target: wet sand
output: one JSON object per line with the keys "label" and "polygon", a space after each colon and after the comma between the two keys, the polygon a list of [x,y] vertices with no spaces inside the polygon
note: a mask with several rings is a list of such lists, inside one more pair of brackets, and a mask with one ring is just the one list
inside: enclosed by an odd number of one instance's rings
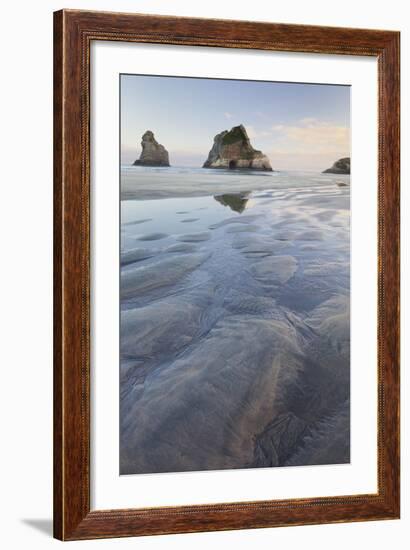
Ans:
{"label": "wet sand", "polygon": [[350,184],[348,176],[280,173],[265,175],[179,169],[127,169],[122,173],[121,230],[121,333],[120,460],[121,474],[172,472],[217,469],[345,463],[350,461],[349,397],[350,393],[350,303],[349,225]]}

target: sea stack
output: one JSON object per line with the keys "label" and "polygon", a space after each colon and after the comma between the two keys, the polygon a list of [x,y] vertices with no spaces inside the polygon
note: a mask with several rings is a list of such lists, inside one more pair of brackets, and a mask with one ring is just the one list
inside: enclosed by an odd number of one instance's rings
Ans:
{"label": "sea stack", "polygon": [[349,175],[350,173],[350,157],[346,157],[338,160],[334,163],[332,167],[327,169],[323,171],[323,173],[338,174],[345,174]]}
{"label": "sea stack", "polygon": [[135,166],[147,166],[156,167],[158,166],[169,167],[169,155],[165,147],[157,142],[152,131],[148,130],[143,134],[141,143],[142,151],[139,159],[138,159],[132,164]]}
{"label": "sea stack", "polygon": [[213,168],[236,169],[244,170],[245,169],[267,171],[273,171],[268,157],[260,151],[254,149],[251,144],[244,125],[234,126],[230,131],[226,130],[216,135],[214,139],[214,143],[206,161],[203,166],[205,168]]}

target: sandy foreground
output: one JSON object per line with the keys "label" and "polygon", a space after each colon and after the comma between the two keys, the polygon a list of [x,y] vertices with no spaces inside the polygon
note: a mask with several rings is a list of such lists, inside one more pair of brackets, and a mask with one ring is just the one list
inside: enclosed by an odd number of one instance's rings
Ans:
{"label": "sandy foreground", "polygon": [[350,328],[350,215],[350,185],[348,176],[297,173],[249,174],[176,169],[127,170],[122,174],[121,277],[121,307],[120,462],[122,474],[338,463],[349,462]]}

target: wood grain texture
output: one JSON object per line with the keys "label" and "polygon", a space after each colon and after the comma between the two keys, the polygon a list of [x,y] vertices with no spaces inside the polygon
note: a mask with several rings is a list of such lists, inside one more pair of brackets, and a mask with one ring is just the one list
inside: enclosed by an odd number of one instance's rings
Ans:
{"label": "wood grain texture", "polygon": [[[265,527],[398,518],[400,501],[399,450],[399,128],[399,32],[186,18],[64,10],[54,14],[54,536],[66,540]],[[89,271],[90,259],[89,96],[90,45],[92,40],[103,40],[287,51],[375,56],[378,60],[379,88],[379,169],[378,173],[379,267],[378,300],[378,493],[373,495],[340,496],[328,498],[302,499],[146,509],[91,511],[89,485],[90,447],[90,357],[89,324],[90,320]]]}
{"label": "wood grain texture", "polygon": [[53,458],[54,480],[53,503],[54,515],[54,535],[59,538],[63,538],[63,504],[62,500],[64,492],[62,482],[63,475],[62,460],[63,451],[62,420],[63,407],[62,394],[63,390],[62,381],[63,366],[62,357],[62,339],[63,335],[62,314],[62,292],[63,282],[62,261],[63,231],[62,218],[62,183],[63,179],[62,172],[63,165],[62,146],[62,128],[63,124],[62,113],[63,98],[62,93],[62,16],[61,12],[54,17],[54,59],[53,72],[54,94],[54,124],[53,128],[54,138],[54,187],[53,206],[54,272],[53,304],[54,314],[53,339],[54,368],[53,379],[54,405],[53,430],[54,438],[53,445],[54,451]]}

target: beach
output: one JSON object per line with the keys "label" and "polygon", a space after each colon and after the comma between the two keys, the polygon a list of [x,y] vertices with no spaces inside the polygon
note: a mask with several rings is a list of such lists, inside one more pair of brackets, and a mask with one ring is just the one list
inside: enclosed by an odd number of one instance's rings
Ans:
{"label": "beach", "polygon": [[154,168],[122,166],[121,173],[120,474],[130,474],[347,463],[350,456],[350,176],[304,172],[263,172],[218,170],[195,168]]}

